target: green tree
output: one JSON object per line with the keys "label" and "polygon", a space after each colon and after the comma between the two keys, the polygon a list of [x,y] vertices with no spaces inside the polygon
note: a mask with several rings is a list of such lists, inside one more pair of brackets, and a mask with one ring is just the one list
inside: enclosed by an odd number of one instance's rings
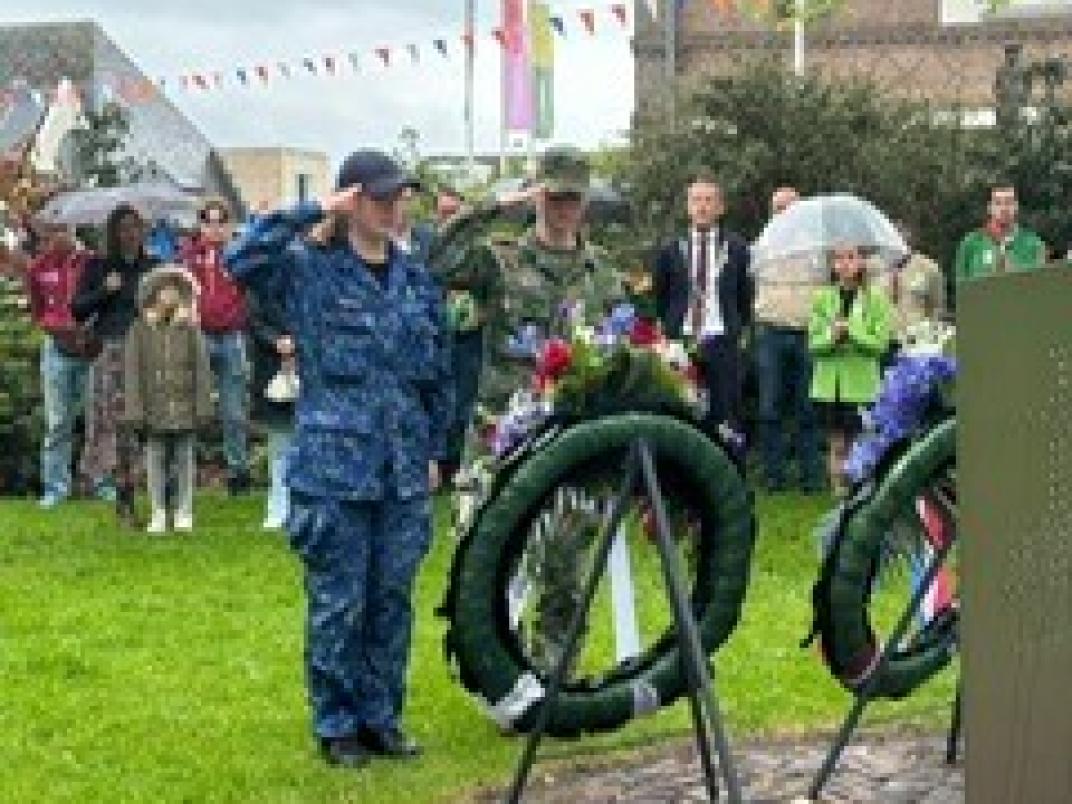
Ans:
{"label": "green tree", "polygon": [[1012,133],[964,126],[959,110],[939,110],[928,104],[897,99],[866,82],[833,82],[815,76],[795,77],[773,60],[745,64],[737,73],[705,79],[681,100],[676,126],[663,121],[642,121],[634,132],[631,157],[622,165],[618,179],[630,189],[639,214],[638,233],[649,244],[684,225],[684,185],[700,168],[716,173],[729,200],[728,224],[753,239],[768,220],[770,192],[786,183],[806,194],[849,192],[868,198],[892,217],[906,221],[918,234],[917,246],[948,267],[962,234],[983,221],[988,187],[996,181],[1011,181],[1021,192],[1024,220],[1039,228],[1049,243],[1066,244],[1071,236],[1066,200],[1072,191],[1068,115],[1056,106]]}
{"label": "green tree", "polygon": [[75,144],[80,184],[98,187],[114,187],[123,182],[123,166],[121,158],[130,129],[128,117],[122,106],[113,102],[106,102],[99,112],[89,111],[85,113],[86,127],[76,132]]}

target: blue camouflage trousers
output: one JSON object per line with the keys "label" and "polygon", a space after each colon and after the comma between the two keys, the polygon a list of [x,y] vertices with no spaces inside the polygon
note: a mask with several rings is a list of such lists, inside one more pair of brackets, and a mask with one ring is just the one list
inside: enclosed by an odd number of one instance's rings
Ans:
{"label": "blue camouflage trousers", "polygon": [[412,597],[415,574],[431,542],[431,502],[427,496],[406,500],[349,501],[313,496],[292,490],[287,528],[292,546],[304,563],[308,610],[305,659],[314,733],[321,739],[355,735],[361,728],[384,729],[397,726],[403,706],[413,618]]}

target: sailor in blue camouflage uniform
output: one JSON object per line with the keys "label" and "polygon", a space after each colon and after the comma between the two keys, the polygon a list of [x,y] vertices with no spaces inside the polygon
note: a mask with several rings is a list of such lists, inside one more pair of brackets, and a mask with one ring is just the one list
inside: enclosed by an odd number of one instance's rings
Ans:
{"label": "sailor in blue camouflage uniform", "polygon": [[440,294],[426,269],[391,242],[389,235],[400,193],[414,184],[390,158],[376,151],[357,151],[340,168],[337,192],[324,200],[258,217],[225,254],[228,268],[251,292],[285,300],[288,323],[295,343],[301,390],[296,409],[296,436],[288,474],[293,503],[287,525],[292,546],[304,562],[308,609],[306,661],[314,730],[326,760],[355,768],[376,755],[415,756],[420,749],[400,728],[411,636],[413,579],[431,541],[431,493],[439,484],[437,461],[444,457],[452,403],[445,312]]}

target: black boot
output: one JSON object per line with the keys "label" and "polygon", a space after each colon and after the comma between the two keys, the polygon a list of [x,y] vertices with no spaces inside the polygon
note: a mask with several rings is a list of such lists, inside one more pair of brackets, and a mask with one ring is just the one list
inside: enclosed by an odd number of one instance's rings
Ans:
{"label": "black boot", "polygon": [[329,764],[349,768],[359,768],[368,764],[372,760],[372,755],[356,737],[343,737],[341,738],[322,738],[319,745],[322,758]]}
{"label": "black boot", "polygon": [[422,749],[416,742],[397,727],[385,729],[377,729],[363,728],[360,734],[360,740],[363,746],[374,754],[394,758],[405,759],[414,758],[422,754]]}
{"label": "black boot", "polygon": [[249,493],[250,489],[250,478],[248,474],[242,474],[229,477],[227,482],[228,488],[228,492],[231,497],[236,497],[243,496]]}
{"label": "black boot", "polygon": [[121,526],[128,529],[135,530],[140,530],[142,526],[138,519],[135,511],[133,493],[130,489],[121,489],[117,492],[116,509],[117,517]]}

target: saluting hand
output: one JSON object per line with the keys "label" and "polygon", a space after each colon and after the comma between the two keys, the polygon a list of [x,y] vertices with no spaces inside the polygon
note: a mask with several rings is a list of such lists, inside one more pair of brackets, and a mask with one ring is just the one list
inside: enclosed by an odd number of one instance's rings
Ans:
{"label": "saluting hand", "polygon": [[122,276],[117,272],[112,271],[105,277],[105,289],[110,293],[117,293],[122,287]]}
{"label": "saluting hand", "polygon": [[330,194],[323,199],[321,203],[321,207],[326,214],[350,214],[355,211],[357,198],[362,193],[362,186],[359,184]]}

